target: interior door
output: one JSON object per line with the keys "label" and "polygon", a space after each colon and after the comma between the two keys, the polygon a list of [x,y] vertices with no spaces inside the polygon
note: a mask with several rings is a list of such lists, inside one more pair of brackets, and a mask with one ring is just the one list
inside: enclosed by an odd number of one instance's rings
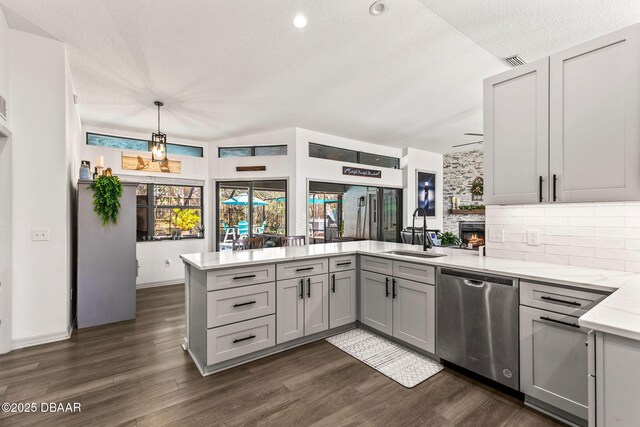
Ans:
{"label": "interior door", "polygon": [[283,280],[277,282],[277,296],[276,311],[277,315],[276,340],[278,344],[296,339],[304,336],[304,305],[304,279],[295,279]]}
{"label": "interior door", "polygon": [[558,202],[575,202],[637,200],[640,195],[640,169],[638,163],[640,156],[640,44],[640,25],[635,25],[550,56],[550,177],[557,177],[552,189]]}
{"label": "interior door", "polygon": [[484,82],[484,204],[506,204],[537,203],[548,200],[548,172],[549,138],[548,132],[549,120],[549,60],[545,58],[487,79]]}
{"label": "interior door", "polygon": [[361,285],[360,289],[361,307],[360,305],[362,323],[389,335],[393,334],[392,323],[392,314],[393,304],[391,296],[391,278],[387,276],[362,270],[361,275]]}
{"label": "interior door", "polygon": [[305,290],[306,294],[304,308],[304,331],[305,336],[329,329],[329,295],[328,276],[324,274],[305,278]]}
{"label": "interior door", "polygon": [[351,270],[331,274],[330,295],[330,328],[333,328],[355,322],[357,319],[356,309],[357,311],[356,290],[356,270]]}
{"label": "interior door", "polygon": [[393,278],[393,336],[415,346],[430,352],[435,353],[435,287],[421,283],[403,279]]}

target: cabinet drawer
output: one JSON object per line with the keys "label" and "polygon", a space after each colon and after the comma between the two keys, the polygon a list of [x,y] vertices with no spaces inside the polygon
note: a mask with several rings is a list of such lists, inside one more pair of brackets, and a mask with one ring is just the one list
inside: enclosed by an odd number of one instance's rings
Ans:
{"label": "cabinet drawer", "polygon": [[521,281],[520,286],[520,304],[552,311],[564,314],[572,315],[578,317],[584,314],[596,305],[607,296],[606,294],[570,288],[565,288],[557,286],[540,284]]}
{"label": "cabinet drawer", "polygon": [[259,318],[207,330],[207,365],[211,365],[271,347],[275,345],[275,315]]}
{"label": "cabinet drawer", "polygon": [[393,271],[393,266],[392,268],[393,261],[389,259],[372,257],[370,256],[361,256],[361,269],[369,271],[386,275],[392,275]]}
{"label": "cabinet drawer", "polygon": [[433,285],[435,282],[435,267],[413,263],[398,261],[393,261],[393,277],[401,278]]}
{"label": "cabinet drawer", "polygon": [[266,264],[258,266],[238,268],[213,271],[207,273],[207,290],[210,291],[253,284],[272,282],[275,281],[275,264]]}
{"label": "cabinet drawer", "polygon": [[319,258],[317,259],[307,260],[296,262],[290,262],[277,265],[277,276],[278,280],[283,280],[293,278],[299,278],[314,275],[328,273],[328,262],[327,258]]}
{"label": "cabinet drawer", "polygon": [[246,286],[211,292],[207,292],[207,327],[211,328],[250,319],[275,313],[275,283],[270,283]]}
{"label": "cabinet drawer", "polygon": [[344,271],[349,270],[355,269],[356,265],[356,259],[354,254],[350,256],[338,257],[334,257],[330,258],[329,263],[329,271],[333,273],[334,272]]}

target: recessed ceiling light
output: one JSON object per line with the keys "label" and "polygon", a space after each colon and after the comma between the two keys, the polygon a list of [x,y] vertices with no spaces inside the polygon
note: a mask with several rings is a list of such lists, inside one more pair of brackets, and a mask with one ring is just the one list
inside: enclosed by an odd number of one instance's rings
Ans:
{"label": "recessed ceiling light", "polygon": [[304,15],[300,14],[298,14],[294,17],[293,22],[293,24],[295,27],[300,29],[306,27],[307,23],[307,19]]}
{"label": "recessed ceiling light", "polygon": [[384,1],[380,0],[375,2],[370,6],[369,11],[371,15],[376,16],[380,15],[384,13],[388,10],[388,6]]}

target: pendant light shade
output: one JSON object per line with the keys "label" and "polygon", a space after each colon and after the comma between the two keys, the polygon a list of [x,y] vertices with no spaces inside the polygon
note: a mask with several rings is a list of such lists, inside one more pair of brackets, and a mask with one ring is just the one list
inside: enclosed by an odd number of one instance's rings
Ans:
{"label": "pendant light shade", "polygon": [[160,109],[164,104],[158,100],[154,102],[158,109],[158,129],[157,133],[153,133],[151,141],[152,149],[152,161],[157,162],[167,162],[168,160],[167,151],[166,134],[160,132]]}

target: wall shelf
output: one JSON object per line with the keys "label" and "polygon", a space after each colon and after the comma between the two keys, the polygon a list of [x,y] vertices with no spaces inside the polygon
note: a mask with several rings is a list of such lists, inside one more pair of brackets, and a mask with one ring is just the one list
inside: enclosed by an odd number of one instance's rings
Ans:
{"label": "wall shelf", "polygon": [[455,215],[484,215],[485,213],[485,209],[451,209],[450,208],[449,213]]}

